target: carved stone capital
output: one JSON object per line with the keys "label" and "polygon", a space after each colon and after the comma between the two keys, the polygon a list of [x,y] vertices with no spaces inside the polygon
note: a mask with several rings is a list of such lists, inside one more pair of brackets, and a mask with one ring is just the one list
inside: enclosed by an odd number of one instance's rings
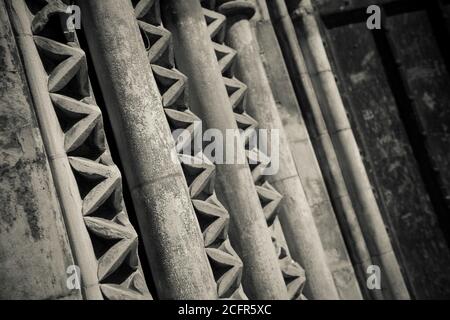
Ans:
{"label": "carved stone capital", "polygon": [[254,15],[256,11],[255,5],[249,1],[243,0],[223,0],[218,2],[218,11],[227,17],[233,20],[244,18],[245,19],[251,19]]}

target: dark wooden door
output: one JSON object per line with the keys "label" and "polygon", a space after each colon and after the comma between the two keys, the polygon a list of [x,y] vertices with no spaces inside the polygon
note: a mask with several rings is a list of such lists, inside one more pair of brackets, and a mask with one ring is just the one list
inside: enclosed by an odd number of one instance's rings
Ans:
{"label": "dark wooden door", "polygon": [[[450,80],[449,24],[450,6],[449,1],[344,0],[315,0],[316,6],[335,74],[367,169],[389,232],[412,296],[420,299],[439,298],[450,298],[450,253],[449,249],[450,227]],[[366,7],[371,4],[378,4],[382,10],[382,30],[369,30],[366,25],[367,18]]]}

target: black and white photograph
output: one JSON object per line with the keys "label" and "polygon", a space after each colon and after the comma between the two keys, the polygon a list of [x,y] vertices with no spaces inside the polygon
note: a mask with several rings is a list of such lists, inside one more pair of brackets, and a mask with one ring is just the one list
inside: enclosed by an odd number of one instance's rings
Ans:
{"label": "black and white photograph", "polygon": [[[315,300],[366,301],[401,301],[426,300],[450,300],[450,0],[0,0],[0,300],[97,300],[127,300],[148,311],[154,307],[184,319],[281,315],[282,309],[298,314],[309,305],[321,309]],[[82,310],[84,303],[60,302],[55,303]]]}

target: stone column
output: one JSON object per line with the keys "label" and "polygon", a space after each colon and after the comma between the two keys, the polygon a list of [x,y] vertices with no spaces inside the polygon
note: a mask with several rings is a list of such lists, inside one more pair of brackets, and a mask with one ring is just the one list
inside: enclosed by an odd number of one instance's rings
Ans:
{"label": "stone column", "polygon": [[[319,164],[318,157],[314,149],[302,112],[305,102],[300,103],[296,96],[287,66],[271,20],[266,0],[252,0],[257,9],[254,17],[250,20],[259,49],[259,53],[266,72],[283,126],[287,136],[294,161],[324,248],[329,268],[341,299],[361,299],[361,292],[352,262],[344,238],[344,232],[338,222],[338,217],[336,213],[339,209],[332,206],[331,195],[328,190]],[[269,1],[272,6],[277,1]],[[277,11],[271,8],[270,13]],[[364,280],[366,275],[364,271]]]}
{"label": "stone column", "polygon": [[65,138],[58,121],[49,92],[49,78],[40,59],[32,32],[32,21],[30,21],[25,1],[8,1],[11,8],[13,23],[17,37],[17,41],[22,54],[24,65],[31,94],[33,98],[35,109],[38,116],[41,132],[59,200],[64,216],[65,222],[75,261],[80,268],[83,296],[87,299],[103,300],[98,281],[97,270],[98,266],[92,244],[82,216],[82,204],[79,200],[79,192],[64,145]]}
{"label": "stone column", "polygon": [[200,230],[189,195],[188,188],[174,146],[174,142],[164,114],[161,100],[140,35],[131,2],[126,0],[103,0],[101,1],[78,1],[81,8],[83,25],[116,139],[135,206],[146,251],[159,297],[165,299],[215,299],[217,295],[215,282],[206,255]]}
{"label": "stone column", "polygon": [[295,0],[288,2],[293,11],[291,15],[295,22],[298,39],[303,52],[311,78],[324,118],[327,129],[330,134],[339,162],[343,171],[346,184],[350,192],[351,197],[374,263],[379,264],[387,284],[385,288],[389,291],[392,298],[401,299],[409,299],[409,294],[405,284],[378,206],[372,189],[354,136],[324,47],[323,42],[310,0]]}
{"label": "stone column", "polygon": [[[148,56],[148,60],[152,68],[162,99],[167,121],[176,141],[176,146],[190,193],[191,198],[203,235],[205,248],[216,282],[219,299],[247,299],[241,284],[243,265],[241,260],[230,244],[228,235],[229,215],[227,211],[216,197],[215,186],[215,166],[202,153],[208,146],[186,150],[184,147],[195,145],[200,120],[189,108],[187,77],[175,68],[173,49],[173,37],[161,22],[160,0],[155,0],[150,3],[146,0],[140,0],[134,4],[135,12]],[[190,135],[184,139],[176,139],[176,132],[181,129]],[[153,38],[159,39],[150,43],[147,40]]]}
{"label": "stone column", "polygon": [[219,6],[219,11],[228,17],[228,28],[225,43],[237,51],[237,76],[248,86],[248,100],[247,109],[250,115],[254,117],[262,128],[268,129],[268,135],[273,130],[279,131],[279,155],[268,153],[269,158],[279,158],[279,171],[267,177],[270,182],[283,196],[279,208],[279,218],[289,248],[292,255],[305,269],[307,275],[306,288],[306,296],[315,299],[338,299],[338,294],[326,262],[326,258],[316,226],[291,154],[288,141],[282,125],[266,74],[258,50],[257,45],[254,40],[249,20],[255,12],[254,5],[246,1],[228,1]]}
{"label": "stone column", "polygon": [[[126,209],[123,205],[121,181],[121,174],[112,161],[103,128],[102,116],[90,86],[85,53],[79,47],[75,32],[66,29],[67,5],[58,0],[43,2],[36,8],[22,0],[11,0],[8,7],[14,25],[43,138],[65,222],[75,261],[80,270],[71,269],[68,282],[75,286],[78,274],[83,297],[87,299],[150,299],[151,297],[144,281],[137,252],[137,234],[128,220]],[[53,24],[49,20],[62,23]],[[59,38],[56,34],[65,36]]]}
{"label": "stone column", "polygon": [[0,204],[0,299],[82,299],[81,291],[68,288],[66,284],[68,267],[75,264],[65,228],[62,214],[40,132],[33,109],[32,101],[16,44],[3,0],[0,0],[0,91]]}
{"label": "stone column", "polygon": [[[331,138],[326,127],[323,115],[307,69],[303,54],[300,48],[292,21],[290,17],[284,0],[275,0],[267,4],[271,10],[272,18],[279,40],[294,88],[297,96],[302,103],[302,108],[312,141],[325,179],[328,187],[328,191],[332,200],[340,225],[361,284],[361,288],[365,288],[366,274],[367,267],[372,264],[370,254],[350,198]],[[381,292],[377,290],[370,290],[370,296],[377,299],[382,298]]]}
{"label": "stone column", "polygon": [[[230,230],[231,241],[244,263],[244,274],[243,278],[244,288],[250,299],[287,299],[287,292],[265,219],[248,164],[217,164],[217,185],[219,197],[228,209],[231,217]],[[224,146],[235,142],[227,139],[226,130],[237,130],[231,104],[227,94],[221,72],[206,25],[199,0],[190,0],[184,1],[170,0],[165,2],[166,26],[172,31],[175,38],[176,57],[180,70],[188,76],[191,90],[191,103],[193,111],[203,119],[206,127],[220,130],[224,138]],[[236,153],[238,159],[245,159],[244,148],[237,135]]]}

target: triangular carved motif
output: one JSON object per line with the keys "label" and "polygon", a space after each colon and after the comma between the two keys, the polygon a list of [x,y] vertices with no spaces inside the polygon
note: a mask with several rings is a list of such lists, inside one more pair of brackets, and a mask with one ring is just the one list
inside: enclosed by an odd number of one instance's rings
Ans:
{"label": "triangular carved motif", "polygon": [[152,65],[152,70],[160,92],[162,96],[163,106],[164,108],[173,106],[184,105],[186,100],[185,91],[186,86],[187,82],[187,77],[175,69],[169,69],[156,65]]}
{"label": "triangular carved motif", "polygon": [[227,211],[220,203],[216,198],[217,197],[213,194],[205,201],[196,199],[192,200],[194,208],[196,212],[202,231],[205,243],[205,247],[207,247],[218,241],[222,241],[227,238],[228,230],[229,216]]}
{"label": "triangular carved motif", "polygon": [[149,298],[149,293],[146,287],[145,281],[143,277],[139,271],[135,271],[124,281],[120,284],[101,284],[100,287],[104,296],[110,300],[145,300]]}
{"label": "triangular carved motif", "polygon": [[252,136],[257,137],[257,133],[256,131],[258,124],[258,122],[253,118],[246,113],[245,112],[241,114],[237,113],[234,113],[235,120],[237,125],[238,129],[242,130],[241,135],[243,142],[246,147],[249,141]]}
{"label": "triangular carved motif", "polygon": [[236,50],[230,48],[230,47],[213,42],[213,46],[219,65],[221,69],[221,73],[225,75],[229,74],[233,74],[234,69],[233,68],[235,64],[236,58]]}
{"label": "triangular carved motif", "polygon": [[155,25],[160,25],[161,23],[160,7],[159,0],[141,0],[134,6],[135,16],[136,18],[147,23]]}
{"label": "triangular carved motif", "polygon": [[[84,220],[89,231],[99,237],[108,240],[119,240],[102,255],[98,260],[98,273],[99,281],[101,281],[112,273],[122,264],[125,259],[137,246],[137,236],[135,232],[130,232],[131,230],[114,222],[105,219],[94,217],[85,217]],[[136,258],[134,261],[129,261],[130,268],[131,267],[137,268],[138,267]]]}
{"label": "triangular carved motif", "polygon": [[205,157],[200,158],[187,155],[180,154],[179,157],[186,179],[187,180],[191,198],[193,199],[201,193],[204,192],[208,194],[212,193],[214,186],[215,170],[215,166]]}
{"label": "triangular carved motif", "polygon": [[205,19],[207,26],[208,32],[211,38],[215,41],[220,43],[223,42],[225,35],[225,28],[226,20],[225,16],[214,11],[207,9],[203,8],[202,11],[205,17]]}
{"label": "triangular carved motif", "polygon": [[[212,39],[218,61],[221,68],[224,82],[234,113],[235,118],[238,126],[243,131],[241,135],[245,143],[247,159],[251,170],[253,179],[265,216],[268,227],[272,234],[272,238],[274,246],[278,255],[280,265],[291,300],[292,299],[305,299],[301,292],[305,281],[304,272],[300,265],[293,261],[286,249],[281,246],[275,236],[271,227],[277,215],[277,208],[283,197],[268,182],[264,180],[264,174],[271,161],[270,157],[248,142],[254,133],[257,126],[256,120],[247,115],[245,111],[246,107],[246,96],[247,86],[243,83],[234,77],[233,58],[233,49],[223,45],[224,37],[217,37],[216,33],[223,33],[226,25],[225,17],[214,11],[208,9],[215,9],[218,3],[214,0],[204,0],[201,4],[210,8],[202,10]],[[240,289],[238,289],[229,297],[239,296]]]}
{"label": "triangular carved motif", "polygon": [[213,272],[218,286],[218,291],[219,297],[223,297],[228,293],[235,290],[239,287],[242,274],[242,263],[234,251],[230,252],[228,251],[231,247],[229,244],[229,240],[225,240],[219,248],[206,248],[207,254],[213,268]]}
{"label": "triangular carved motif", "polygon": [[65,4],[60,0],[44,0],[48,3],[40,10],[34,16],[31,22],[31,27],[33,34],[39,33],[45,26],[48,22],[51,16],[58,14],[69,15],[66,13],[67,9],[67,4]]}
{"label": "triangular carved motif", "polygon": [[87,79],[87,67],[85,53],[81,49],[69,46],[50,39],[39,36],[34,36],[34,41],[41,56],[47,61],[52,62],[51,66],[46,68],[48,75],[49,73],[48,84],[49,93],[56,93],[62,90],[66,86],[76,77],[78,93],[79,95],[84,97],[89,95],[89,85]]}
{"label": "triangular carved motif", "polygon": [[248,90],[246,85],[235,78],[223,77],[223,80],[234,112],[239,113],[243,113],[245,109],[246,100],[247,94],[247,90]]}
{"label": "triangular carved motif", "polygon": [[170,67],[174,67],[174,58],[173,45],[171,39],[171,33],[165,29],[159,26],[155,26],[142,21],[138,21],[139,28],[145,37],[145,43],[147,46],[147,53],[149,60],[151,64],[161,64]]}
{"label": "triangular carved motif", "polygon": [[[54,16],[64,22],[68,5],[66,1],[54,0],[39,1],[32,0],[27,3],[34,41],[41,58],[42,65],[48,77],[48,89],[61,129],[64,133],[64,148],[68,156],[74,179],[67,179],[69,184],[75,179],[82,202],[80,214],[90,235],[94,253],[97,258],[99,281],[112,283],[100,283],[101,289],[105,298],[113,298],[152,299],[141,273],[137,251],[137,235],[129,221],[123,203],[120,173],[110,157],[103,128],[100,109],[96,105],[90,87],[85,54],[79,47],[76,36],[69,39],[63,25],[60,30],[52,30],[59,34],[54,37],[60,39],[59,35],[65,35],[63,43],[51,39],[47,38],[47,29],[54,28]],[[100,246],[96,247],[94,242],[98,240]],[[74,192],[74,201],[79,196]]]}
{"label": "triangular carved motif", "polygon": [[[227,211],[218,200],[215,194],[214,188],[215,166],[200,152],[192,150],[188,153],[178,154],[199,224],[203,234],[205,248],[215,275],[219,298],[247,299],[241,285],[242,262],[228,243],[228,232],[229,216]],[[187,103],[187,78],[174,68],[173,64],[168,65],[159,59],[152,64],[152,68],[162,99],[167,119],[173,132],[177,129],[185,129],[189,134],[185,136],[174,137],[176,144],[176,149],[179,153],[182,147],[192,143],[196,133],[201,132],[195,128],[201,125],[200,119],[189,110]],[[208,28],[213,36],[224,36],[223,24],[225,20],[223,16],[217,16],[211,11],[212,15],[208,21]],[[148,21],[142,17],[156,8],[159,12],[158,1],[149,1],[141,0],[135,7],[135,11],[140,20]],[[160,31],[164,28],[160,21],[155,21],[153,28],[147,28],[147,32],[161,35],[166,33]],[[232,59],[228,52],[217,52],[223,58],[224,68],[230,68]],[[156,53],[161,49],[155,48]],[[151,45],[148,51],[152,50]]]}
{"label": "triangular carved motif", "polygon": [[[166,117],[172,132],[177,152],[190,153],[194,139],[196,139],[196,136],[201,135],[201,123],[200,119],[189,110],[180,111],[166,108],[165,110]],[[183,131],[179,132],[175,129],[182,129]]]}
{"label": "triangular carved motif", "polygon": [[[74,157],[69,157],[69,161],[72,167],[72,169],[87,179],[91,179],[100,182],[92,188],[83,199],[83,205],[82,207],[83,215],[90,215],[106,201],[121,183],[121,176],[116,166],[106,166],[99,163],[82,158]],[[117,206],[121,206],[120,202],[117,202]]]}
{"label": "triangular carved motif", "polygon": [[88,137],[101,119],[101,112],[97,106],[90,105],[65,96],[57,94],[50,94],[54,106],[62,112],[66,118],[79,119],[69,129],[65,131],[65,151],[69,152],[79,147]]}
{"label": "triangular carved motif", "polygon": [[256,148],[255,148],[251,150],[247,150],[246,153],[249,165],[252,173],[253,180],[256,184],[257,183],[263,178],[265,171],[269,165],[271,160],[271,159],[258,149]]}
{"label": "triangular carved motif", "polygon": [[262,186],[256,186],[256,188],[263,210],[268,226],[272,225],[277,213],[276,210],[283,197],[278,191],[277,191],[266,181]]}
{"label": "triangular carved motif", "polygon": [[288,290],[289,299],[293,299],[297,300],[297,299],[301,298],[306,279],[305,272],[302,267],[289,256],[288,255],[284,258],[279,260],[280,267]]}

